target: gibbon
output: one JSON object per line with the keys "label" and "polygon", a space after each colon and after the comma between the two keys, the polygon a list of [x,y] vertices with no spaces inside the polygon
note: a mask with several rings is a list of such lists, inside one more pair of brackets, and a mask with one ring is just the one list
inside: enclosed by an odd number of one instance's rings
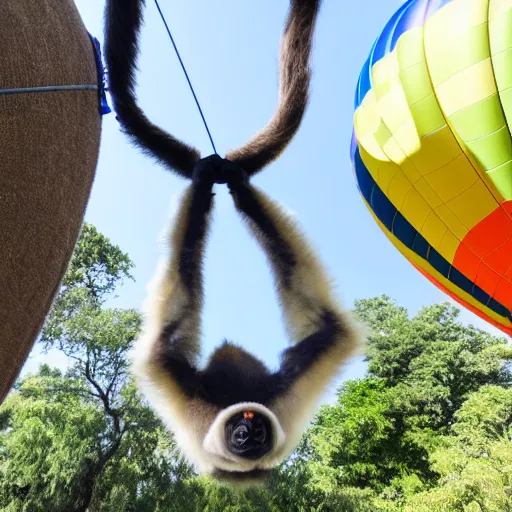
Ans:
{"label": "gibbon", "polygon": [[[225,159],[215,155],[201,159],[198,152],[151,123],[136,104],[134,74],[143,4],[142,0],[107,0],[106,58],[109,71],[109,87],[118,117],[125,131],[139,147],[175,172],[192,181],[183,195],[169,240],[171,257],[160,265],[150,286],[143,308],[144,319],[141,334],[135,343],[131,355],[133,372],[139,386],[154,409],[173,432],[181,451],[200,472],[232,485],[251,485],[263,482],[271,470],[293,452],[318,404],[318,400],[342,365],[355,355],[362,342],[360,331],[352,317],[337,304],[325,272],[297,226],[283,210],[250,182],[250,178],[280,154],[299,128],[307,104],[310,77],[309,60],[313,31],[321,0],[292,0],[281,46],[280,65],[280,96],[277,110],[267,127],[241,148],[230,152]],[[272,373],[262,362],[239,346],[226,341],[214,351],[205,368],[199,368],[201,314],[203,303],[203,259],[213,204],[214,184],[227,184],[238,212],[268,257],[288,330],[294,344],[282,352],[280,369]]]}

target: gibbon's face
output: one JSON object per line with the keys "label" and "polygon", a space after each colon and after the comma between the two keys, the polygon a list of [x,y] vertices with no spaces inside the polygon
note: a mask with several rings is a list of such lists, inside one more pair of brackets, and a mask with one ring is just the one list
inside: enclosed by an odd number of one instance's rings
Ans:
{"label": "gibbon's face", "polygon": [[277,417],[273,411],[262,404],[251,402],[243,402],[228,407],[218,412],[201,444],[204,472],[208,473],[216,479],[240,486],[256,484],[263,482],[272,468],[280,462],[285,454],[287,437]]}
{"label": "gibbon's face", "polygon": [[235,414],[229,418],[225,425],[225,442],[230,452],[237,456],[252,460],[256,460],[261,458],[272,450],[273,445],[272,428],[270,421],[266,415],[258,412],[248,411],[244,411]]}

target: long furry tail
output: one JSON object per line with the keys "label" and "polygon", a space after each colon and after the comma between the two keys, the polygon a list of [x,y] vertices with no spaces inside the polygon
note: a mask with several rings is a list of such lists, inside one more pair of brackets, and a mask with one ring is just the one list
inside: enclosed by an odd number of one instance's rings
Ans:
{"label": "long furry tail", "polygon": [[311,75],[310,58],[314,31],[322,0],[291,0],[291,4],[280,49],[280,81],[278,106],[275,113],[265,128],[254,136],[251,140],[239,148],[231,151],[226,155],[228,159],[236,162],[252,176],[276,159],[284,150],[291,141],[299,128],[309,100],[309,88]]}
{"label": "long furry tail", "polygon": [[133,142],[147,154],[154,157],[161,163],[183,177],[190,178],[195,164],[200,158],[200,153],[194,148],[177,139],[167,132],[152,123],[138,106],[135,93],[136,83],[137,59],[139,51],[139,36],[143,20],[143,10],[145,6],[145,0],[107,0],[105,12],[105,55],[108,71],[108,83],[117,117],[121,124],[125,133],[130,137]]}

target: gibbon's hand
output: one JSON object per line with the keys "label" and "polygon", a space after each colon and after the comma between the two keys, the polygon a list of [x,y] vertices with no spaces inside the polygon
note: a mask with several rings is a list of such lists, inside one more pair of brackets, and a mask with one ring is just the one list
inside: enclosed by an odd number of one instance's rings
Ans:
{"label": "gibbon's hand", "polygon": [[214,184],[218,182],[218,179],[221,173],[221,168],[223,160],[218,154],[214,154],[199,160],[195,165],[192,174],[192,181],[195,186],[202,185],[213,187]]}
{"label": "gibbon's hand", "polygon": [[211,187],[215,184],[227,184],[229,188],[236,188],[241,185],[248,183],[248,175],[244,169],[234,162],[222,158],[216,153],[198,161],[194,168],[192,178],[194,185],[206,185]]}

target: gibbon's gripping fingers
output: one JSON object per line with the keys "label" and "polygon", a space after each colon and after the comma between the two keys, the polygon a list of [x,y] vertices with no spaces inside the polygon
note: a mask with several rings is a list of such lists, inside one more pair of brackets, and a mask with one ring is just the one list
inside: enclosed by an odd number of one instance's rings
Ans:
{"label": "gibbon's gripping fingers", "polygon": [[329,281],[321,265],[296,225],[282,209],[262,192],[246,182],[228,184],[237,208],[247,222],[252,232],[266,253],[271,265],[276,282],[280,300],[291,337],[297,342],[325,328],[330,322],[332,315],[336,316],[338,307],[332,295]]}
{"label": "gibbon's gripping fingers", "polygon": [[227,159],[223,159],[222,174],[223,182],[227,184],[230,190],[238,188],[242,186],[246,186],[249,182],[250,177],[246,170],[242,168],[239,164],[230,160],[226,158]]}
{"label": "gibbon's gripping fingers", "polygon": [[217,182],[220,166],[222,165],[222,158],[217,153],[198,161],[194,168],[192,175],[192,180],[195,185],[208,185],[213,187],[213,184]]}
{"label": "gibbon's gripping fingers", "polygon": [[237,164],[221,157],[217,154],[214,154],[202,159],[196,164],[192,177],[193,183],[198,183],[202,182],[212,184],[228,184],[228,186],[234,186],[240,183],[246,183],[248,180],[248,174]]}

